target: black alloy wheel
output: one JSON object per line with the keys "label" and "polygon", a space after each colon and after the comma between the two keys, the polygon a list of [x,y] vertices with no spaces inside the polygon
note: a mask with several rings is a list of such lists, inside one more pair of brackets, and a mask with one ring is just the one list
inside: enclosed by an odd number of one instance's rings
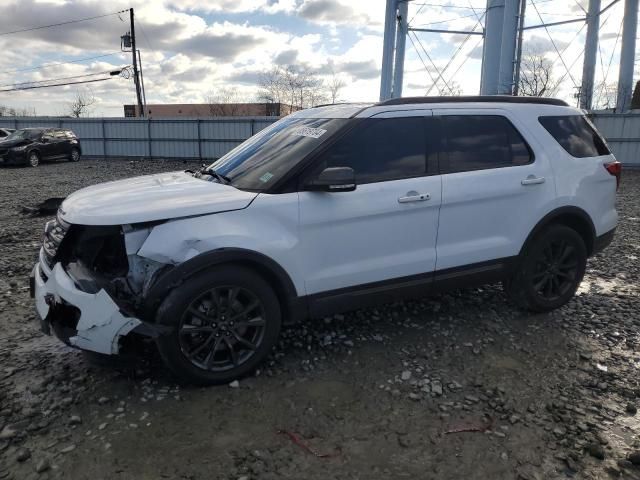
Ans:
{"label": "black alloy wheel", "polygon": [[245,267],[230,265],[224,265],[208,269],[204,272],[193,276],[172,290],[163,301],[156,314],[156,321],[160,325],[169,327],[156,340],[159,352],[165,363],[179,378],[191,383],[207,385],[227,383],[251,373],[269,354],[278,339],[281,323],[281,310],[279,301],[272,287],[257,273]]}
{"label": "black alloy wheel", "polygon": [[37,167],[38,166],[40,162],[40,158],[37,152],[33,151],[28,153],[28,162],[29,166],[33,167]]}
{"label": "black alloy wheel", "polygon": [[564,225],[556,224],[546,228],[532,239],[521,254],[517,267],[512,276],[503,282],[506,292],[512,301],[519,307],[536,312],[546,312],[560,307],[569,301],[577,290],[584,276],[588,254],[583,238],[573,229]]}
{"label": "black alloy wheel", "polygon": [[191,303],[180,322],[179,332],[181,351],[194,366],[208,371],[221,372],[238,367],[254,355],[264,336],[266,323],[263,304],[254,293],[242,287],[229,285],[214,288],[202,294]]}
{"label": "black alloy wheel", "polygon": [[580,259],[577,248],[571,242],[564,238],[558,238],[550,241],[544,245],[534,262],[534,271],[531,277],[536,294],[548,301],[554,301],[566,294],[575,284],[578,277],[578,267]]}

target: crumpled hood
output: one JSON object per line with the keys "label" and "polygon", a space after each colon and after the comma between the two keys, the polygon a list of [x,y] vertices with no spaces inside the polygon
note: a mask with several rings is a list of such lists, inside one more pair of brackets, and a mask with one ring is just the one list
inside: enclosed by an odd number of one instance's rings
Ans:
{"label": "crumpled hood", "polygon": [[190,174],[179,171],[138,177],[99,184],[79,190],[65,199],[61,206],[62,219],[72,224],[91,225],[120,225],[215,213],[246,208],[258,194],[243,191],[230,186],[195,178]]}

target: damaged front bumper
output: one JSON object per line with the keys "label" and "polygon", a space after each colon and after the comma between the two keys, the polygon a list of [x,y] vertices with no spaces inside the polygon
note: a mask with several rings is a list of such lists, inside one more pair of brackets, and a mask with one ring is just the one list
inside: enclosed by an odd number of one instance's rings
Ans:
{"label": "damaged front bumper", "polygon": [[120,339],[138,327],[144,327],[141,320],[125,315],[105,290],[101,289],[96,293],[88,293],[79,289],[74,281],[64,269],[61,263],[56,263],[51,270],[43,260],[41,250],[41,261],[34,266],[30,279],[32,296],[35,300],[37,313],[40,318],[42,330],[49,335],[52,329],[57,337],[74,347],[104,354],[118,354],[120,347]]}

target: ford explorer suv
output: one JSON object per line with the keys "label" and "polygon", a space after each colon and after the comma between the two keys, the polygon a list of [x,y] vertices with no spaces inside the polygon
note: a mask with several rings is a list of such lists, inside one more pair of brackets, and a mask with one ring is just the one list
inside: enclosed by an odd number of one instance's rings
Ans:
{"label": "ford explorer suv", "polygon": [[203,170],[165,173],[99,184],[73,193],[62,204],[56,218],[47,223],[39,259],[32,272],[32,291],[43,329],[79,349],[111,355],[119,353],[141,336],[153,338],[167,367],[184,380],[202,384],[221,384],[250,373],[268,356],[284,324],[447,289],[501,281],[510,299],[518,306],[537,313],[559,308],[571,299],[584,276],[587,259],[611,243],[617,223],[615,202],[621,167],[584,113],[556,99],[505,97],[397,98],[377,104],[350,104],[326,106],[296,112],[269,126]]}
{"label": "ford explorer suv", "polygon": [[25,128],[13,132],[0,141],[0,165],[18,165],[36,167],[41,163],[46,161],[67,160],[75,162],[79,161],[81,156],[81,145],[76,135],[71,130],[48,128]]}

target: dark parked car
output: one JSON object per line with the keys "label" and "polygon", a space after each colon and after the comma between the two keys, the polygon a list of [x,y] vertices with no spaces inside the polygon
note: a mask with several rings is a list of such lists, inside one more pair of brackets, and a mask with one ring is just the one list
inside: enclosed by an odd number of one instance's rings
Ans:
{"label": "dark parked car", "polygon": [[81,145],[76,135],[71,130],[46,128],[27,128],[14,131],[3,140],[0,140],[0,164],[9,165],[25,165],[35,167],[41,162],[65,159],[76,162],[80,160],[81,152]]}

